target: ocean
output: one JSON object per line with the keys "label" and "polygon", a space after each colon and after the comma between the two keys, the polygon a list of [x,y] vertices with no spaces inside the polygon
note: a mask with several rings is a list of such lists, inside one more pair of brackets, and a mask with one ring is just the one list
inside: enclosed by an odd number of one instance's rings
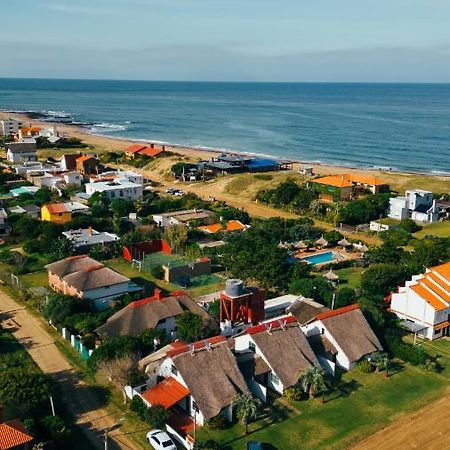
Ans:
{"label": "ocean", "polygon": [[155,141],[207,149],[217,149],[273,156],[277,158],[364,168],[385,167],[394,170],[450,174],[450,84],[297,83],[158,82],[146,81],[0,79],[0,110],[40,112],[44,118],[79,124],[92,133],[119,138]]}

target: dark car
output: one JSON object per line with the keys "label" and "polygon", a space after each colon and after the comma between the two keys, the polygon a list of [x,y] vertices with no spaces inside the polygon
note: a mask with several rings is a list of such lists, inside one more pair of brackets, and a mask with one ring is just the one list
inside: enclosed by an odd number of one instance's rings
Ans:
{"label": "dark car", "polygon": [[246,448],[248,450],[263,450],[263,445],[261,442],[257,441],[249,441],[248,443],[247,441]]}

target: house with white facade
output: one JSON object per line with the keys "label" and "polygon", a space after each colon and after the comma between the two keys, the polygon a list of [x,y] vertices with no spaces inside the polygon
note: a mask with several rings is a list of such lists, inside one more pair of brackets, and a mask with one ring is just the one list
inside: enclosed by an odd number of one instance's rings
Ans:
{"label": "house with white facade", "polygon": [[163,361],[158,370],[158,374],[163,380],[140,394],[141,397],[148,406],[159,404],[167,409],[176,408],[179,422],[183,413],[188,418],[191,426],[184,427],[193,430],[193,420],[198,425],[203,426],[211,419],[219,415],[223,416],[226,420],[231,421],[233,417],[233,401],[238,394],[250,394],[249,389],[239,369],[235,358],[224,336],[218,336],[188,345],[181,346],[167,353],[168,357]]}
{"label": "house with white facade", "polygon": [[242,334],[234,337],[234,350],[240,368],[252,392],[264,401],[266,400],[266,388],[270,389],[282,395],[284,390],[295,385],[298,381],[301,372],[313,366],[319,367],[320,365],[305,335],[301,330],[295,318],[291,316],[281,317],[281,318],[250,327]]}
{"label": "house with white facade", "polygon": [[161,227],[164,227],[176,225],[188,225],[192,222],[196,222],[200,221],[205,222],[214,218],[214,213],[210,211],[203,209],[192,209],[190,210],[184,210],[172,212],[156,214],[153,215],[153,219],[156,224]]}
{"label": "house with white facade", "polygon": [[374,353],[383,350],[382,346],[357,304],[337,309],[326,311],[321,313],[304,325],[302,327],[317,356],[323,358],[340,367],[346,370],[352,370],[356,365],[356,363],[362,359],[367,359]]}
{"label": "house with white facade", "polygon": [[24,139],[17,142],[10,142],[5,144],[7,160],[8,161],[14,164],[27,162],[30,161],[37,161],[36,147],[36,143],[34,139]]}
{"label": "house with white facade", "polygon": [[449,334],[450,320],[450,262],[441,265],[429,268],[422,274],[413,276],[411,280],[406,282],[404,286],[398,288],[398,292],[392,294],[390,310],[403,320],[403,325],[412,331],[425,338],[432,340]]}
{"label": "house with white facade", "polygon": [[8,222],[8,215],[5,209],[4,208],[0,208],[0,235],[3,236],[9,234],[10,228]]}
{"label": "house with white facade", "polygon": [[114,242],[119,241],[119,236],[113,233],[105,232],[99,232],[95,230],[91,227],[86,229],[78,229],[70,230],[62,232],[63,236],[72,242],[75,249],[91,247],[95,245],[100,245],[105,246]]}
{"label": "house with white facade", "polygon": [[389,218],[398,220],[411,219],[417,222],[428,223],[439,221],[439,209],[436,205],[436,200],[433,199],[433,192],[415,189],[406,191],[404,196],[395,197],[390,199],[390,206],[388,216]]}
{"label": "house with white facade", "polygon": [[136,172],[119,170],[117,171],[106,171],[99,174],[93,174],[89,176],[90,182],[113,181],[117,181],[124,180],[132,182],[138,184],[144,184],[144,176]]}
{"label": "house with white facade", "polygon": [[143,185],[123,179],[119,180],[109,181],[93,182],[87,183],[85,186],[86,194],[90,196],[97,192],[105,193],[109,200],[112,200],[121,198],[127,200],[132,200],[141,199],[143,195]]}

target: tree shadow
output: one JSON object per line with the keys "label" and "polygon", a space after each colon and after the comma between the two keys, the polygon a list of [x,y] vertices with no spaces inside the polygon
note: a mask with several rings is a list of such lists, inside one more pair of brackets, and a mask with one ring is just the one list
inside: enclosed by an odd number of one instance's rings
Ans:
{"label": "tree shadow", "polygon": [[353,379],[347,382],[342,382],[335,386],[329,390],[325,397],[325,403],[335,400],[339,398],[347,398],[350,394],[354,392],[362,386],[357,380]]}
{"label": "tree shadow", "polygon": [[393,361],[392,360],[389,364],[388,373],[388,377],[394,376],[404,371],[405,369],[405,365],[401,362],[397,360]]}

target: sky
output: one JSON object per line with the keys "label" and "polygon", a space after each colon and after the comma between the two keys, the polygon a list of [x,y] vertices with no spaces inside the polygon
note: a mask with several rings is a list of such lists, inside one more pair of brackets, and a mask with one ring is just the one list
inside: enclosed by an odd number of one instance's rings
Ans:
{"label": "sky", "polygon": [[112,79],[228,81],[363,81],[400,82],[450,82],[450,0],[0,0],[0,77],[79,78]]}

